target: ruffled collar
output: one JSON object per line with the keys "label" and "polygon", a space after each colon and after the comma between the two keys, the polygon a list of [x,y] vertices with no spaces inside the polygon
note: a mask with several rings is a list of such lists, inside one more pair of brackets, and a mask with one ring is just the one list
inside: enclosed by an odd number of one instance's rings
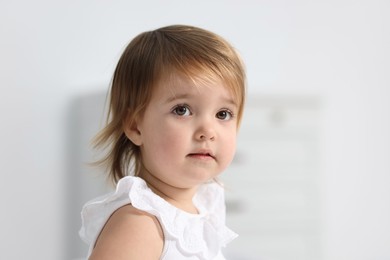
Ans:
{"label": "ruffled collar", "polygon": [[[96,229],[95,234],[83,234],[86,236],[92,236],[93,243],[106,222],[112,213],[118,208],[126,204],[130,203],[137,209],[144,211],[157,217],[164,231],[165,240],[172,240],[177,242],[178,249],[184,253],[198,256],[201,259],[213,259],[223,247],[238,235],[225,226],[225,209],[223,188],[215,183],[204,184],[199,189],[193,200],[200,213],[198,214],[191,214],[177,208],[154,193],[146,184],[144,180],[138,177],[128,176],[123,178],[119,181],[115,192],[108,194],[105,198],[89,202],[84,207],[82,214],[85,212],[102,212],[106,215],[98,218],[90,214],[84,214],[83,225],[80,235],[83,236],[82,231]],[[113,208],[107,210],[108,205]]]}

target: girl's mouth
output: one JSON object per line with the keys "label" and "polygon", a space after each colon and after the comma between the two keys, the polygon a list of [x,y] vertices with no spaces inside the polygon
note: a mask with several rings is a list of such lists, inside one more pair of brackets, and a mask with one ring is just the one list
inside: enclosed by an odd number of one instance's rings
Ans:
{"label": "girl's mouth", "polygon": [[207,159],[215,159],[214,156],[209,153],[191,153],[187,155],[190,156],[188,157],[194,158],[206,160]]}

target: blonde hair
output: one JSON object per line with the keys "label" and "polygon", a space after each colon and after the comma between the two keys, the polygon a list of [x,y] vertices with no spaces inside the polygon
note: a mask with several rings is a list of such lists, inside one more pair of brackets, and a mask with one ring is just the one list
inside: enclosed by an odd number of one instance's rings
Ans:
{"label": "blonde hair", "polygon": [[129,140],[124,132],[125,124],[132,124],[136,118],[142,116],[156,86],[162,79],[167,79],[175,73],[179,73],[195,81],[213,81],[220,80],[229,88],[239,107],[237,116],[239,125],[245,101],[245,72],[243,64],[239,56],[232,46],[221,37],[209,31],[196,27],[181,25],[173,25],[142,33],[132,40],[126,48],[121,56],[114,73],[111,85],[107,124],[95,138],[94,143],[96,148],[106,148],[106,156],[96,163],[108,166],[109,177],[115,182],[132,172],[136,177],[139,173],[142,165],[140,152],[140,148]]}

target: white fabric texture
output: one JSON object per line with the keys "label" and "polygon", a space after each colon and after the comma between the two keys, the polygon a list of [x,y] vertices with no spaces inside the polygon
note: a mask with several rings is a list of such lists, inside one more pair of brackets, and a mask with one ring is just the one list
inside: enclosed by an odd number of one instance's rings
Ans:
{"label": "white fabric texture", "polygon": [[225,259],[221,252],[221,248],[238,236],[225,225],[225,211],[224,190],[218,183],[210,183],[202,185],[194,197],[193,201],[200,214],[191,214],[177,208],[172,205],[150,190],[143,179],[132,176],[128,176],[121,179],[117,184],[116,191],[95,199],[86,203],[81,213],[82,221],[82,226],[79,233],[82,239],[89,244],[88,258],[91,253],[97,238],[105,224],[114,211],[123,206],[131,203],[136,208],[146,212],[155,216],[161,225],[164,235],[164,247],[162,255],[160,259],[220,260]]}

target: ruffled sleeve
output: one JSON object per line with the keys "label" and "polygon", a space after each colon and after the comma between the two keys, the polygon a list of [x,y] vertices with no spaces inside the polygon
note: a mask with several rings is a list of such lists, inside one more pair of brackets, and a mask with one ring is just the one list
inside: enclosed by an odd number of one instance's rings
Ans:
{"label": "ruffled sleeve", "polygon": [[[136,188],[130,192],[130,198],[134,207],[154,215],[159,220],[164,232],[165,241],[169,240],[175,244],[175,248],[185,256],[191,255],[197,257],[197,259],[214,259],[219,253],[221,248],[238,236],[225,225],[225,212],[224,189],[216,183],[209,183],[201,186],[194,198],[194,205],[199,209],[199,214],[191,214],[175,207],[150,191],[140,190]],[[175,259],[170,254],[169,249],[165,248],[163,259]]]}
{"label": "ruffled sleeve", "polygon": [[[151,191],[146,184],[144,180],[138,177],[128,176],[120,180],[115,191],[109,194],[91,201],[84,206],[82,212],[82,227],[80,231],[80,235],[84,241],[90,245],[89,255],[91,252],[98,236],[108,219],[114,211],[123,206],[131,203],[135,208],[156,216],[160,223],[164,233],[165,245],[162,259],[173,259],[169,257],[178,254],[195,256],[199,259],[212,259],[219,253],[220,249],[237,236],[236,234],[225,226],[225,206],[224,201],[223,188],[214,183],[202,185],[194,198],[194,203],[201,214],[190,214],[175,207]],[[170,243],[175,246],[167,246]],[[171,252],[175,250],[179,252]]]}
{"label": "ruffled sleeve", "polygon": [[129,190],[131,190],[134,185],[140,185],[141,179],[137,178],[132,179],[126,178],[122,178],[118,183],[115,191],[94,199],[86,203],[83,208],[81,213],[82,225],[79,234],[83,241],[90,245],[88,256],[90,254],[99,235],[102,229],[109,218],[116,210],[123,206],[131,203],[129,195]]}

